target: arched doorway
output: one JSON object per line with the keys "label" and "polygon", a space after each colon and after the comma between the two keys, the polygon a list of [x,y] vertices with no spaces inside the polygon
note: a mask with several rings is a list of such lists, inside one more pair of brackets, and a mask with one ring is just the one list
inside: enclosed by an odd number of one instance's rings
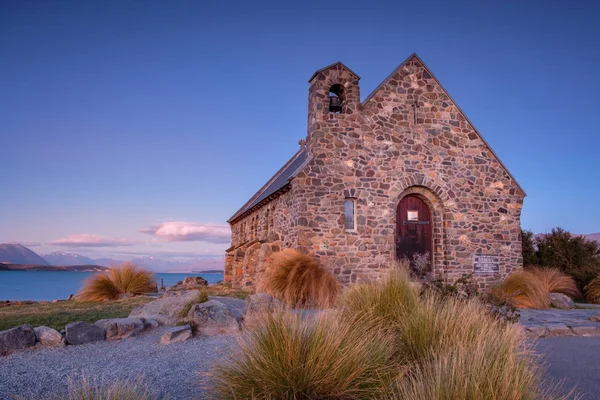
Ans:
{"label": "arched doorway", "polygon": [[432,243],[432,213],[427,203],[419,196],[414,194],[410,194],[402,198],[398,204],[396,212],[396,233],[395,237],[396,251],[396,255],[399,260],[406,259],[409,261],[414,272],[418,275],[423,275],[430,270],[433,264]]}

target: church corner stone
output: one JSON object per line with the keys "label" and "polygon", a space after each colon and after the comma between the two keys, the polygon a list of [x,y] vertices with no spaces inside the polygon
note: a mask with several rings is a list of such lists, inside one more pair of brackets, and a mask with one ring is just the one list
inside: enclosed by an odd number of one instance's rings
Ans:
{"label": "church corner stone", "polygon": [[[392,261],[402,256],[412,259],[419,250],[426,250],[433,272],[441,274],[451,281],[473,272],[481,288],[488,287],[522,266],[520,218],[525,193],[471,123],[419,58],[413,55],[398,67],[378,88],[361,102],[358,76],[342,63],[337,63],[316,72],[309,82],[308,133],[298,154],[229,220],[232,233],[232,246],[226,251],[225,281],[245,290],[261,290],[261,279],[270,267],[270,255],[284,248],[295,248],[313,255],[335,275],[342,284],[377,281],[384,277]],[[352,208],[353,214],[348,217],[348,207]]]}

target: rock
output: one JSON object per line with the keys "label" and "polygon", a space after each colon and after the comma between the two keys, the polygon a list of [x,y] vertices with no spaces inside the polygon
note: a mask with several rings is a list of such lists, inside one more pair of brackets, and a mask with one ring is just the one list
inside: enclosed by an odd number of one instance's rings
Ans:
{"label": "rock", "polygon": [[573,300],[569,297],[561,293],[550,293],[551,306],[555,308],[562,309],[571,309],[575,307],[575,304]]}
{"label": "rock", "polygon": [[569,336],[573,334],[573,333],[570,328],[563,323],[553,323],[551,324],[547,324],[547,329],[548,327],[549,332],[547,336],[549,337],[564,336]]}
{"label": "rock", "polygon": [[193,305],[188,314],[188,321],[194,323],[195,328],[197,333],[209,336],[221,334],[232,334],[239,331],[240,326],[238,321],[226,305],[216,300],[210,300],[204,303]]}
{"label": "rock", "polygon": [[243,322],[245,326],[253,325],[255,321],[262,313],[271,313],[276,310],[283,307],[283,303],[279,300],[268,294],[262,293],[258,293],[247,297],[245,301],[245,306],[243,314]]}
{"label": "rock", "polygon": [[156,319],[148,318],[141,318],[141,319],[144,324],[145,329],[154,329],[158,327],[159,325],[158,321],[154,320]]}
{"label": "rock", "polygon": [[126,299],[134,297],[134,294],[132,293],[120,293],[118,296],[118,298],[119,300],[124,299]]}
{"label": "rock", "polygon": [[66,324],[66,332],[65,336],[68,344],[75,345],[83,344],[93,342],[105,340],[105,330],[100,326],[81,321]]}
{"label": "rock", "polygon": [[189,339],[193,337],[192,331],[190,325],[186,325],[182,326],[178,326],[171,328],[165,333],[161,336],[161,344],[165,345],[184,341]]}
{"label": "rock", "polygon": [[193,277],[186,277],[183,282],[182,285],[185,289],[195,289],[203,287],[208,286],[208,283],[204,278],[197,276]]}
{"label": "rock", "polygon": [[174,325],[181,321],[180,313],[192,302],[196,299],[198,293],[196,289],[189,291],[182,291],[166,292],[163,297],[136,308],[129,314],[129,318],[143,318],[156,320],[160,325]]}
{"label": "rock", "polygon": [[33,327],[30,325],[24,325],[0,332],[0,353],[6,354],[14,350],[21,350],[35,345],[36,337]]}
{"label": "rock", "polygon": [[594,315],[589,318],[589,320],[596,322],[600,322],[600,314],[596,314],[598,315]]}
{"label": "rock", "polygon": [[62,334],[56,330],[45,326],[41,326],[34,328],[35,335],[39,343],[44,346],[61,347],[65,346],[66,342]]}
{"label": "rock", "polygon": [[577,335],[584,336],[596,336],[600,334],[600,329],[598,325],[594,325],[590,324],[591,325],[571,326],[571,330]]}
{"label": "rock", "polygon": [[95,324],[105,330],[106,334],[106,340],[117,340],[135,336],[145,330],[145,324],[140,318],[116,318],[114,319],[106,319],[97,321]]}
{"label": "rock", "polygon": [[534,339],[542,338],[548,335],[549,331],[547,327],[542,325],[537,325],[535,326],[530,326],[525,328],[525,333],[527,338]]}

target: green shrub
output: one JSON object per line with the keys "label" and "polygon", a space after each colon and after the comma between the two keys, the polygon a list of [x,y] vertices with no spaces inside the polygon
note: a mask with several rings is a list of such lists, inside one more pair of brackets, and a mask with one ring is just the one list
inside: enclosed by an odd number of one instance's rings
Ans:
{"label": "green shrub", "polygon": [[536,240],[538,248],[538,253],[539,263],[541,267],[555,268],[573,277],[580,292],[596,276],[600,273],[600,246],[597,242],[586,239],[580,236],[574,236],[570,233],[560,228],[556,228],[549,234],[540,235]]}
{"label": "green shrub", "polygon": [[527,266],[531,266],[538,265],[539,261],[537,253],[535,247],[535,241],[534,237],[533,232],[525,230],[521,230],[522,250],[523,261],[523,265]]}
{"label": "green shrub", "polygon": [[238,340],[239,346],[233,349],[227,361],[214,369],[213,373],[216,383],[216,395],[222,399],[288,399],[292,400],[347,399],[379,399],[390,379],[393,369],[389,362],[392,352],[391,339],[363,324],[348,324],[336,314],[330,312],[308,321],[290,311],[280,311],[273,314],[267,313],[262,314],[262,323],[250,326]]}

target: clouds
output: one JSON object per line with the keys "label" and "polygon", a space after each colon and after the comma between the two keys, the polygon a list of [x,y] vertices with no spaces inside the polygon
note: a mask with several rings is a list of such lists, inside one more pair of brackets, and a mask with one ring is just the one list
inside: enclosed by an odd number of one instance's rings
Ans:
{"label": "clouds", "polygon": [[131,246],[138,243],[137,242],[123,238],[111,238],[100,235],[90,234],[74,234],[65,238],[61,238],[48,243],[54,246],[74,248],[91,247],[110,247]]}
{"label": "clouds", "polygon": [[229,227],[225,225],[208,224],[187,222],[167,222],[152,226],[146,229],[140,229],[139,232],[154,236],[158,240],[170,242],[178,242],[201,241],[219,244],[225,244],[230,243],[231,235]]}

